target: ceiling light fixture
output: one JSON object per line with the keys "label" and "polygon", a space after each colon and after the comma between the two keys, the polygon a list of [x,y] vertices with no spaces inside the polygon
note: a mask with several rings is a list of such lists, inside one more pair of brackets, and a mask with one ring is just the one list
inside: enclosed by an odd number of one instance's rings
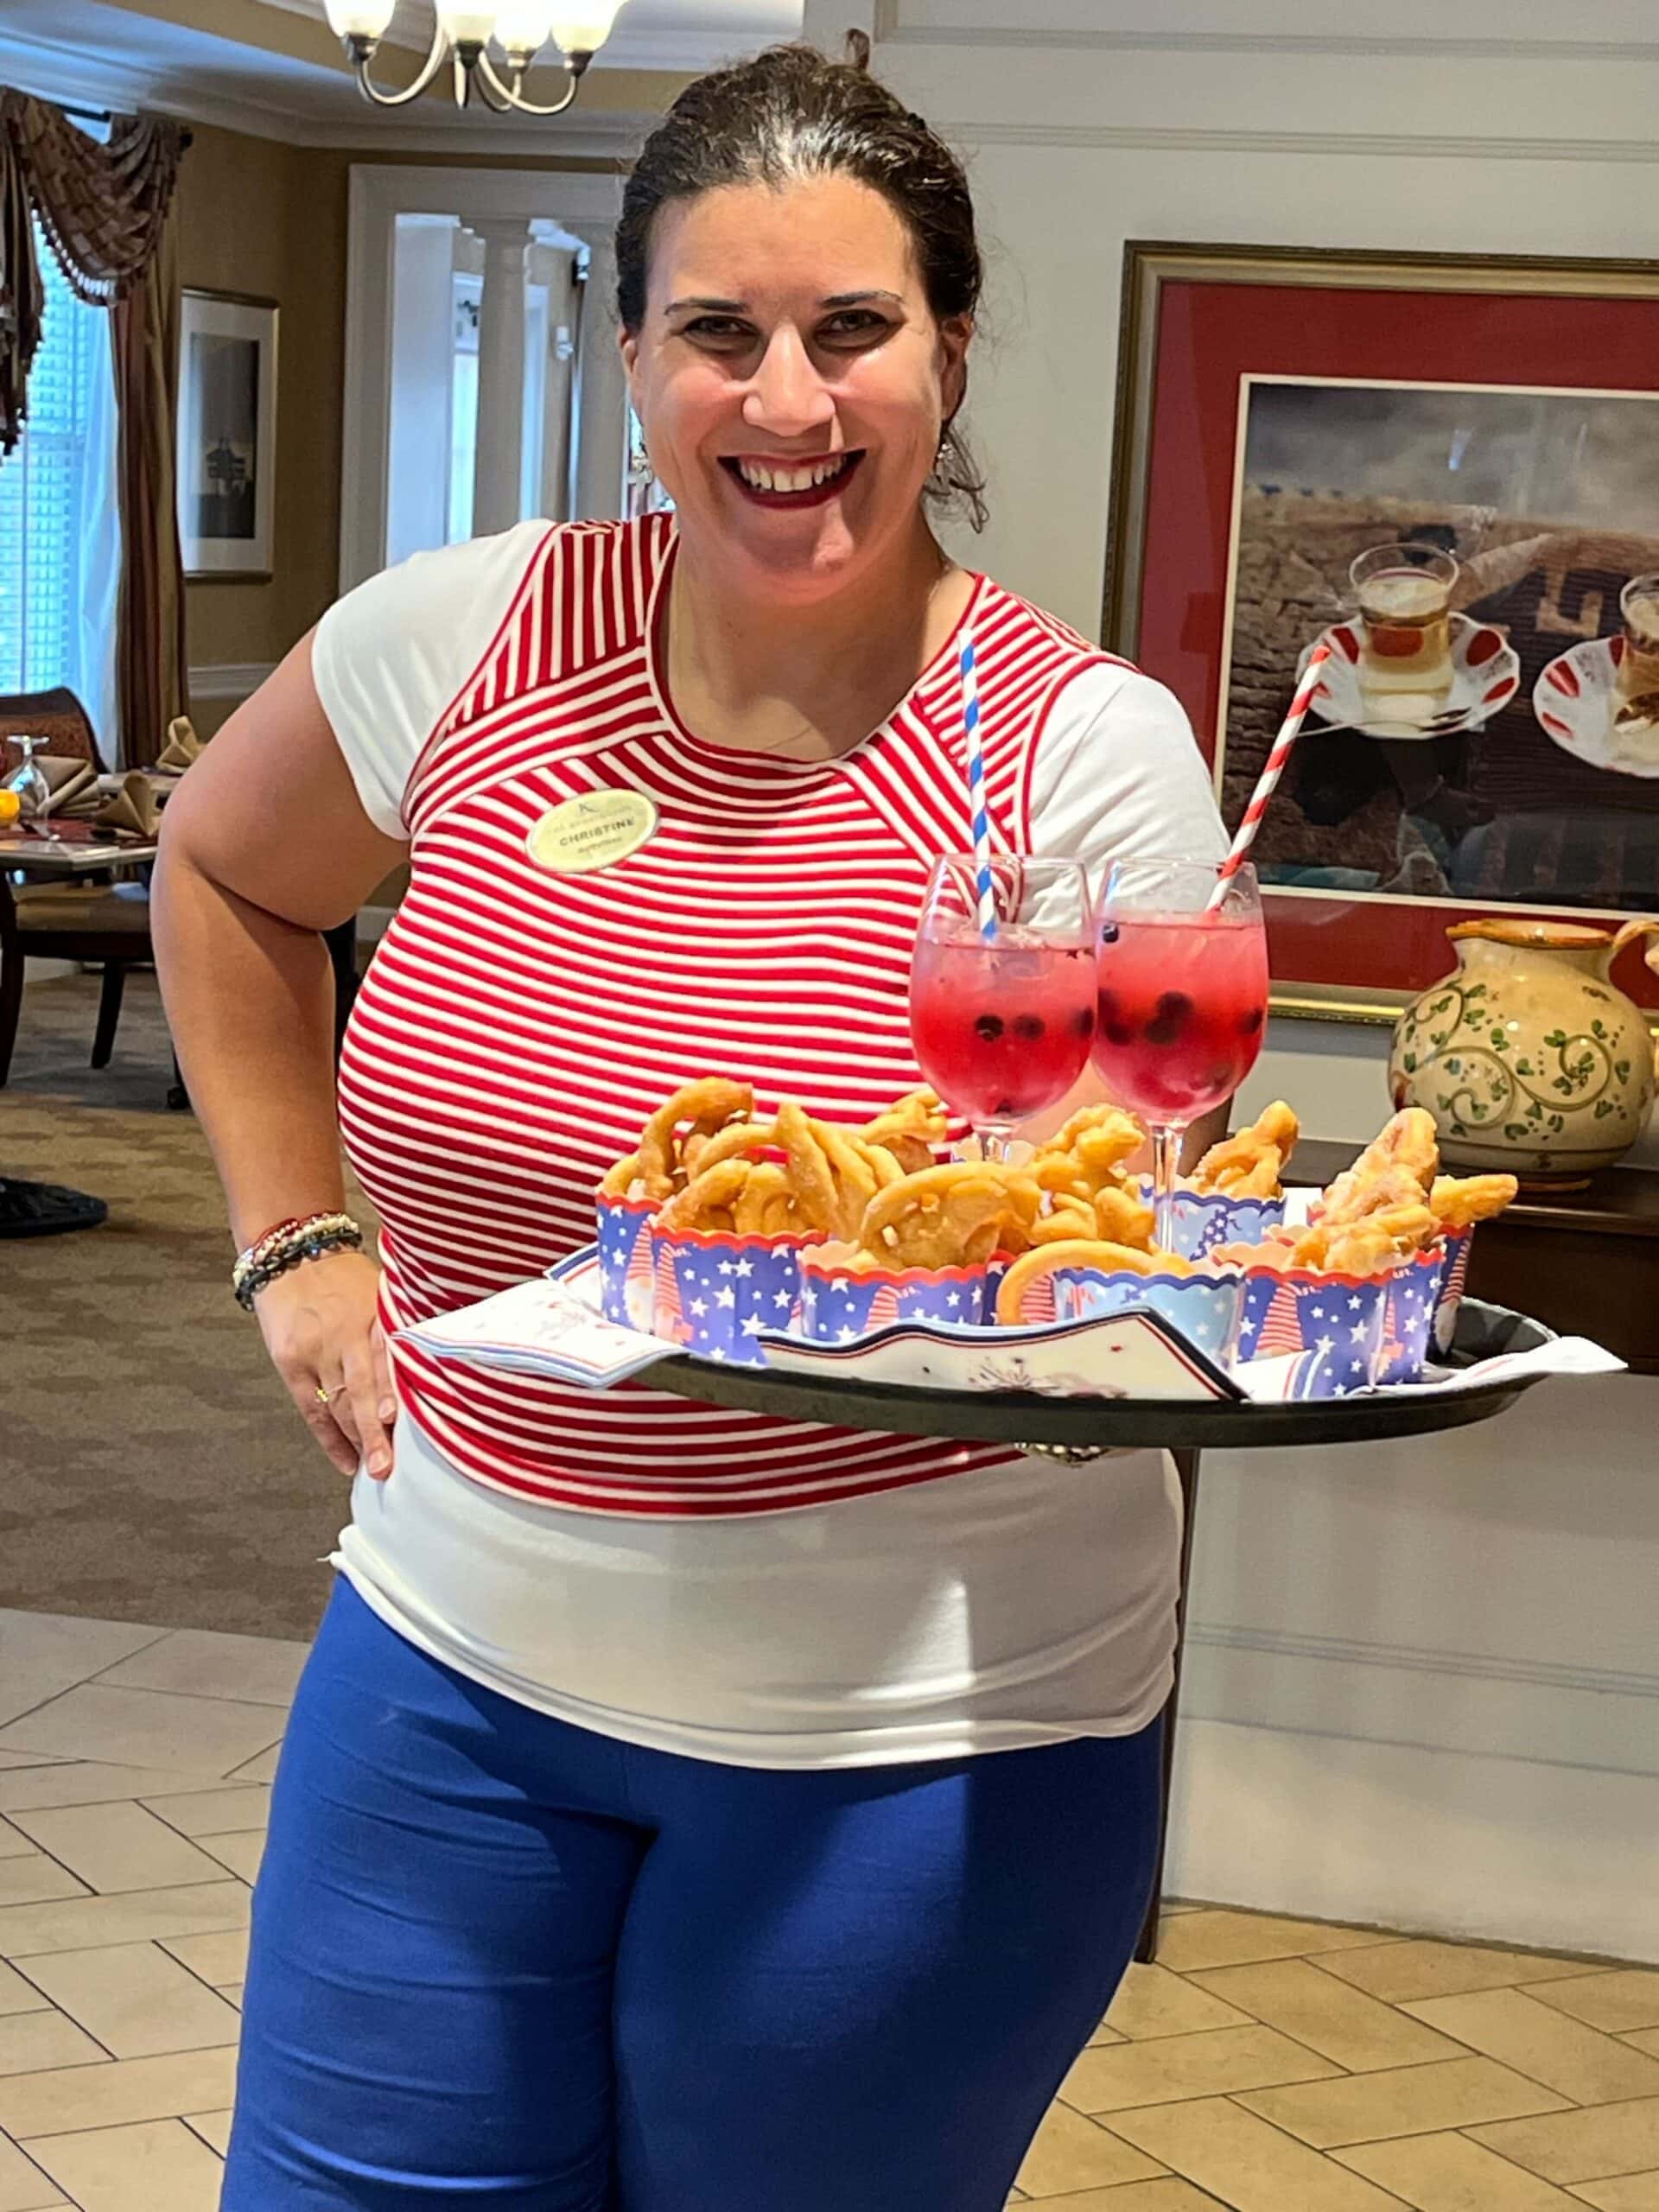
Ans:
{"label": "ceiling light fixture", "polygon": [[[425,92],[450,59],[455,105],[464,108],[476,91],[482,104],[496,113],[518,112],[540,117],[558,116],[572,105],[594,54],[608,37],[623,0],[501,0],[501,5],[480,5],[476,0],[436,0],[435,31],[429,53],[414,80],[401,91],[384,91],[371,79],[370,65],[395,10],[395,0],[324,0],[327,22],[345,47],[362,95],[378,106],[401,107]],[[523,82],[539,50],[550,41],[559,48],[570,83],[562,99],[541,105],[524,97]],[[491,58],[492,42],[505,58],[505,79]]]}

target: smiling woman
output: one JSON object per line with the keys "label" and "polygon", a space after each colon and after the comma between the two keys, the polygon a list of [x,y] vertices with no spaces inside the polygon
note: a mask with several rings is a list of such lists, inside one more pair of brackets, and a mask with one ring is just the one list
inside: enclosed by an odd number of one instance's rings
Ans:
{"label": "smiling woman", "polygon": [[[978,486],[957,435],[981,276],[970,199],[950,150],[864,70],[791,47],[692,85],[641,153],[617,241],[620,354],[671,515],[517,530],[416,558],[350,593],[219,734],[168,811],[156,933],[171,1020],[243,1243],[296,1236],[341,1204],[321,927],[350,912],[408,844],[411,887],[358,997],[340,1068],[340,1122],[383,1224],[378,1266],[339,1241],[265,1280],[255,1313],[298,1408],[354,1487],[335,1595],[294,1710],[258,1892],[226,2212],[372,2212],[498,2203],[504,2212],[836,2212],[887,2203],[1000,2212],[1032,2133],[1111,1997],[1139,1928],[1156,1840],[1160,1712],[1171,1686],[1179,1498],[1160,1454],[1117,1459],[1109,1484],[998,1448],[785,1423],[632,1387],[602,1395],[431,1359],[404,1330],[526,1279],[593,1239],[594,1186],[667,1091],[709,1070],[858,1127],[921,1084],[908,1015],[909,959],[933,858],[973,838],[960,658],[974,643],[985,809],[998,848],[1090,870],[1139,852],[1218,858],[1225,845],[1200,757],[1171,695],[940,548],[931,505]],[[626,833],[572,855],[569,810],[594,805]]]}

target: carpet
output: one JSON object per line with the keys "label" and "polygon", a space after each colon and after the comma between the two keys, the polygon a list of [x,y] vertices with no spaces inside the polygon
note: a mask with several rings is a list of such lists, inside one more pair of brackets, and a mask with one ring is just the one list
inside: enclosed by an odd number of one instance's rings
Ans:
{"label": "carpet", "polygon": [[[313,1633],[331,1580],[323,1560],[346,1514],[346,1487],[314,1445],[268,1361],[257,1326],[232,1301],[227,1283],[232,1249],[208,1148],[194,1116],[166,1109],[171,1048],[153,976],[130,976],[112,1060],[102,1071],[88,1067],[99,982],[79,975],[27,989],[10,1084],[0,1091],[0,1172],[85,1190],[108,1201],[108,1223],[88,1231],[0,1243],[0,1606],[296,1638]],[[353,1211],[370,1227],[359,1192],[352,1192]]]}

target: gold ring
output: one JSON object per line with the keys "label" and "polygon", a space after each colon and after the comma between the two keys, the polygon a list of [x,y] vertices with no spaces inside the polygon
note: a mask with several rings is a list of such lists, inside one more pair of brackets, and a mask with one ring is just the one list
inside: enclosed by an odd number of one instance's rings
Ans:
{"label": "gold ring", "polygon": [[317,1402],[325,1406],[330,1405],[334,1396],[341,1394],[348,1386],[343,1382],[332,1391],[326,1390],[319,1385],[315,1389],[314,1394]]}

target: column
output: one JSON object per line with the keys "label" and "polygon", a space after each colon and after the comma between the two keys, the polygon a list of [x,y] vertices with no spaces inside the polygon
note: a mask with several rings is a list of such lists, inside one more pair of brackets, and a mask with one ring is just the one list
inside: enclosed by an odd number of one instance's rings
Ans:
{"label": "column", "polygon": [[572,512],[571,471],[575,395],[575,339],[582,302],[574,253],[551,246],[537,246],[532,274],[546,286],[548,301],[548,350],[543,403],[541,482],[537,512],[553,520],[569,520]]}
{"label": "column", "polygon": [[616,518],[625,512],[625,480],[627,461],[628,389],[617,343],[615,313],[616,265],[609,226],[563,225],[588,245],[588,254],[578,330],[575,478],[576,501],[574,518]]}
{"label": "column", "polygon": [[442,546],[446,535],[453,361],[453,257],[456,228],[448,219],[405,215],[398,219],[395,232],[391,399],[386,509],[386,561],[395,564],[416,551]]}
{"label": "column", "polygon": [[531,238],[527,220],[474,220],[467,226],[484,239],[485,256],[479,337],[479,405],[474,514],[474,536],[499,531],[520,520],[524,409],[527,258]]}

